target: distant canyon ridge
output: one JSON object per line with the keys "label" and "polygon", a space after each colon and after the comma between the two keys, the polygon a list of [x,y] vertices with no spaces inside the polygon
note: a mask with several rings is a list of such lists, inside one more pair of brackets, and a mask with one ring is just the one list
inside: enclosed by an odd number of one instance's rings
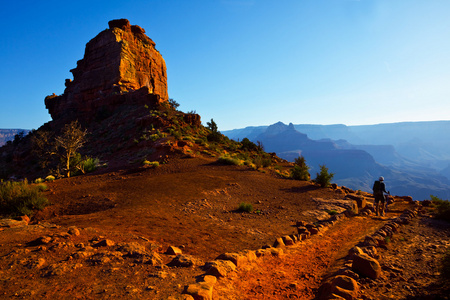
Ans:
{"label": "distant canyon ridge", "polygon": [[13,141],[15,136],[18,135],[19,135],[23,132],[24,135],[28,134],[29,130],[21,129],[0,129],[0,147],[7,143],[9,141]]}
{"label": "distant canyon ridge", "polygon": [[307,163],[311,168],[310,172],[313,179],[320,165],[326,165],[335,175],[333,181],[340,185],[344,185],[353,189],[371,192],[373,181],[380,176],[385,176],[387,186],[391,193],[399,195],[409,195],[418,200],[429,199],[431,194],[447,200],[450,194],[450,121],[433,121],[429,122],[409,122],[355,126],[338,125],[284,124],[280,122],[269,126],[257,126],[221,132],[233,140],[241,140],[246,137],[254,142],[259,141],[263,143],[266,151],[275,153],[280,157],[290,161],[301,155],[305,157]]}

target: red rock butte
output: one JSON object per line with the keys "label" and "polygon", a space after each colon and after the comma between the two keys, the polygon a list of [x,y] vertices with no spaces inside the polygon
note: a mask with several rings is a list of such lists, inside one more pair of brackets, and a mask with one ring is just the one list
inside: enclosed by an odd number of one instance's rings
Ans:
{"label": "red rock butte", "polygon": [[45,104],[53,120],[72,119],[76,118],[86,120],[91,120],[105,110],[113,110],[122,104],[143,104],[154,105],[168,100],[166,68],[165,61],[161,55],[155,48],[155,43],[145,34],[145,30],[136,25],[131,25],[127,19],[119,19],[108,22],[110,28],[101,32],[94,38],[87,43],[85,51],[84,58],[77,62],[77,67],[71,70],[74,80],[66,79],[66,88],[63,94],[59,96],[54,94],[45,98]]}

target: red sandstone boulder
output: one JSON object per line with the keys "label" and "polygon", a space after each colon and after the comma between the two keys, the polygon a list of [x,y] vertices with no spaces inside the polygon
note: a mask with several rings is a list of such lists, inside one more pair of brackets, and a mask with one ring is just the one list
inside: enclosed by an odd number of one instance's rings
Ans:
{"label": "red sandstone boulder", "polygon": [[381,273],[381,267],[378,261],[375,259],[371,257],[366,254],[357,254],[353,256],[352,270],[355,272],[363,276],[364,276],[368,277],[372,279],[376,279],[380,277]]}

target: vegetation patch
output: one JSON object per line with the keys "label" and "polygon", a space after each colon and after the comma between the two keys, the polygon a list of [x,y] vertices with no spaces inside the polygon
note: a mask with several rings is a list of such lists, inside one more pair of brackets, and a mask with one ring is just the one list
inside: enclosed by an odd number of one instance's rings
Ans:
{"label": "vegetation patch", "polygon": [[157,161],[152,161],[144,160],[143,164],[146,166],[155,168],[158,167],[159,167],[159,162]]}
{"label": "vegetation patch", "polygon": [[443,200],[435,196],[431,195],[430,196],[431,200],[433,204],[436,208],[436,218],[437,218],[450,222],[450,202],[447,200]]}
{"label": "vegetation patch", "polygon": [[239,204],[238,211],[245,212],[249,213],[253,211],[253,207],[252,204],[244,202],[242,202]]}
{"label": "vegetation patch", "polygon": [[21,215],[29,215],[34,210],[41,210],[48,204],[48,200],[41,192],[44,186],[38,185],[39,186],[30,185],[26,180],[23,182],[14,182],[10,181],[4,182],[0,182],[0,210],[2,215],[16,216]]}
{"label": "vegetation patch", "polygon": [[231,165],[241,165],[241,161],[238,159],[232,157],[226,156],[222,156],[218,158],[218,162],[222,164]]}
{"label": "vegetation patch", "polygon": [[54,181],[55,180],[55,176],[52,175],[48,175],[45,179],[45,181],[50,182]]}
{"label": "vegetation patch", "polygon": [[338,211],[334,210],[329,210],[326,212],[330,215],[334,215],[338,214]]}
{"label": "vegetation patch", "polygon": [[330,186],[331,180],[334,176],[334,173],[330,173],[328,172],[328,168],[324,165],[320,165],[321,172],[316,174],[316,177],[315,182],[319,184],[320,184],[321,187],[326,187]]}

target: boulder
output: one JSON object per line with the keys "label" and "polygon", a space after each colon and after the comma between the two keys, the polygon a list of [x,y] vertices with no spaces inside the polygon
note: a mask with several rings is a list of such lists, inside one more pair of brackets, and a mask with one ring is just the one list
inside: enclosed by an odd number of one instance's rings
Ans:
{"label": "boulder", "polygon": [[277,238],[274,243],[273,246],[275,248],[282,248],[286,246],[284,243],[283,239],[280,237],[281,238]]}
{"label": "boulder", "polygon": [[192,296],[195,300],[212,300],[212,296],[213,288],[216,282],[217,282],[217,278],[208,274],[201,279],[197,283],[188,285],[183,292],[184,294],[188,294]]}
{"label": "boulder", "polygon": [[332,284],[332,294],[337,295],[347,300],[356,299],[358,295],[359,291],[359,287],[356,281],[352,278],[348,276],[342,275],[337,275],[333,280],[331,284]]}
{"label": "boulder", "polygon": [[166,254],[171,255],[177,255],[182,254],[182,250],[178,248],[173,246],[169,246],[167,250],[166,249]]}
{"label": "boulder", "polygon": [[309,228],[308,230],[311,234],[312,235],[317,234],[319,233],[319,229],[315,227],[311,227],[313,228]]}
{"label": "boulder", "polygon": [[28,225],[28,222],[25,220],[4,219],[3,219],[1,219],[0,222],[0,227],[11,227],[9,228],[16,227],[23,227]]}
{"label": "boulder", "polygon": [[236,269],[236,265],[232,262],[228,260],[216,260],[214,261],[205,263],[204,270],[206,270],[206,275],[211,275],[217,277],[225,277],[231,272],[235,271]]}
{"label": "boulder", "polygon": [[236,253],[226,253],[219,255],[217,258],[217,260],[226,260],[230,261],[236,265],[236,266],[240,266],[244,265],[248,263],[248,258],[244,255]]}
{"label": "boulder", "polygon": [[343,299],[350,300],[357,299],[359,291],[359,287],[355,279],[348,276],[343,275],[339,275],[324,283],[321,287],[319,291],[319,299]]}
{"label": "boulder", "polygon": [[376,279],[380,277],[381,273],[381,267],[378,261],[375,259],[366,254],[357,254],[353,256],[352,270],[355,272],[363,276],[368,277],[372,279]]}
{"label": "boulder", "polygon": [[288,235],[284,236],[282,238],[284,245],[289,246],[290,246],[294,244],[294,240]]}
{"label": "boulder", "polygon": [[98,242],[93,245],[95,247],[110,247],[115,245],[114,241],[107,239],[103,239],[105,240],[102,240]]}
{"label": "boulder", "polygon": [[150,255],[150,253],[146,248],[146,247],[138,243],[132,242],[130,243],[124,243],[119,245],[118,250],[125,253],[125,256],[132,257],[136,258],[145,256]]}
{"label": "boulder", "polygon": [[267,255],[278,257],[282,256],[284,252],[282,248],[276,248],[271,247],[263,249],[258,249],[256,252],[256,256],[259,257]]}

